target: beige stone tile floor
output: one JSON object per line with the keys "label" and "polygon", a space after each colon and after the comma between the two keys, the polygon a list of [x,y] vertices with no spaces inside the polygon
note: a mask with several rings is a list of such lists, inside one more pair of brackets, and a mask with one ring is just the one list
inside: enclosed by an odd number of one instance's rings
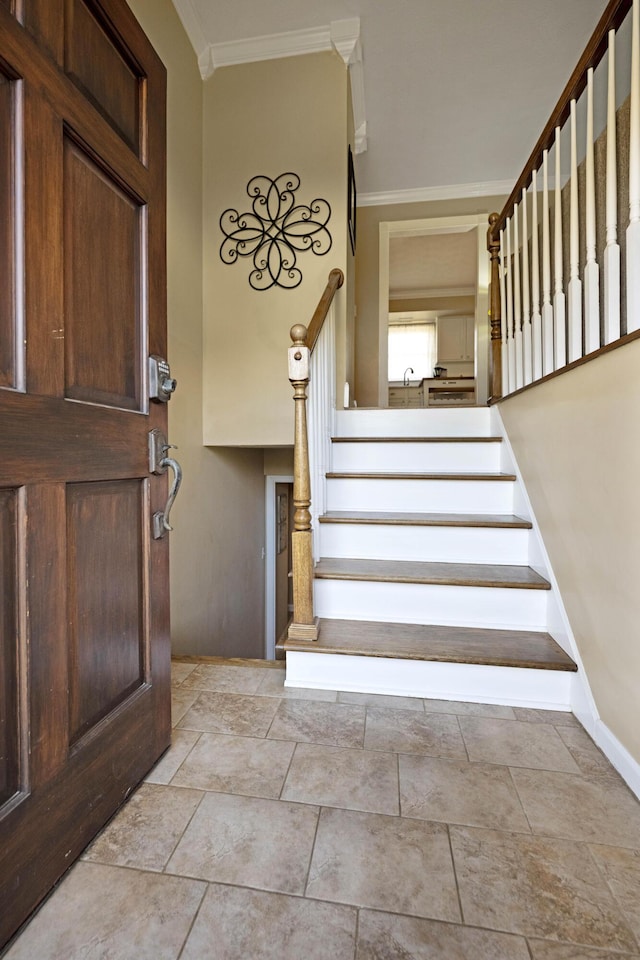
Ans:
{"label": "beige stone tile floor", "polygon": [[324,691],[285,690],[280,666],[173,663],[173,745],[5,952],[5,960],[324,960],[640,960],[640,804],[570,713]]}

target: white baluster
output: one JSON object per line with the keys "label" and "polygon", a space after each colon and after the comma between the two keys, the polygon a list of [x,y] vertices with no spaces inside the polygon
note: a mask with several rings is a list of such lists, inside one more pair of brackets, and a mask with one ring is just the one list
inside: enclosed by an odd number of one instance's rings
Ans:
{"label": "white baluster", "polygon": [[638,267],[640,260],[640,5],[639,0],[634,0],[632,20],[632,57],[631,80],[630,118],[629,189],[629,224],[627,230],[626,260],[627,264],[627,333],[640,329],[640,271]]}
{"label": "white baluster", "polygon": [[543,294],[542,317],[543,351],[543,376],[551,373],[554,369],[554,309],[551,302],[551,269],[549,209],[548,170],[548,153],[546,149],[543,153]]}
{"label": "white baluster", "polygon": [[589,353],[600,348],[600,295],[599,266],[596,259],[596,206],[594,160],[593,85],[594,71],[591,67],[587,73],[587,122],[585,172],[586,208],[586,227],[585,231],[586,253],[584,280],[585,342],[584,352]]}
{"label": "white baluster", "polygon": [[571,166],[570,197],[570,272],[568,288],[568,358],[569,362],[582,357],[582,284],[579,274],[579,218],[578,195],[578,177],[576,119],[577,105],[575,99],[570,104]]}
{"label": "white baluster", "polygon": [[521,298],[520,246],[519,237],[519,206],[516,202],[514,206],[513,223],[514,233],[514,309],[515,352],[516,360],[516,389],[520,389],[524,385],[523,370],[523,344]]}
{"label": "white baluster", "polygon": [[563,268],[562,202],[562,179],[561,166],[560,127],[556,127],[555,136],[555,179],[554,256],[554,356],[552,369],[558,369],[566,364],[566,300],[564,291]]}
{"label": "white baluster", "polygon": [[606,245],[604,253],[604,334],[605,344],[620,338],[620,268],[621,258],[617,232],[617,156],[616,133],[616,95],[615,72],[615,30],[610,30],[609,34],[607,133],[606,176]]}
{"label": "white baluster", "polygon": [[508,375],[508,393],[512,393],[516,388],[516,353],[513,321],[514,323],[513,282],[513,265],[511,253],[511,219],[507,218],[505,226],[506,231],[507,249],[507,319],[508,339],[507,343]]}
{"label": "white baluster", "polygon": [[534,170],[532,176],[532,194],[533,198],[532,217],[532,314],[531,318],[532,336],[532,380],[538,380],[542,375],[542,319],[540,309],[540,273],[539,256],[537,171]]}
{"label": "white baluster", "polygon": [[532,382],[532,338],[530,300],[528,235],[527,190],[523,187],[522,194],[522,282],[523,300],[522,304],[523,316],[523,379],[525,385]]}
{"label": "white baluster", "polygon": [[501,360],[502,382],[502,395],[505,396],[509,393],[508,376],[508,335],[507,312],[506,281],[506,267],[505,263],[506,253],[504,234],[504,228],[500,232],[500,292],[502,309],[501,312]]}

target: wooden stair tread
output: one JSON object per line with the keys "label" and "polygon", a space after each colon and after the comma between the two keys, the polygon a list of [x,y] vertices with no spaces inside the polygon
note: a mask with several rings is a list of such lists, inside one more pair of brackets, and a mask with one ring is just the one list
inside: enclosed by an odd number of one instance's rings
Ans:
{"label": "wooden stair tread", "polygon": [[493,481],[516,481],[516,476],[511,474],[475,472],[388,472],[367,471],[362,472],[343,471],[339,472],[326,472],[327,479],[371,479],[394,480],[416,480]]}
{"label": "wooden stair tread", "polygon": [[366,436],[360,436],[356,437],[332,437],[332,443],[502,443],[502,437],[496,436],[468,436],[470,437],[462,436],[394,436],[390,437]]}
{"label": "wooden stair tread", "polygon": [[577,666],[548,633],[434,625],[407,624],[321,619],[319,637],[317,641],[294,641],[287,639],[284,645],[285,652],[305,652],[476,664],[576,672]]}
{"label": "wooden stair tread", "polygon": [[510,528],[532,529],[532,522],[514,515],[490,514],[470,514],[370,511],[328,511],[318,519],[322,523],[382,524],[391,525],[436,526]]}
{"label": "wooden stair tread", "polygon": [[528,566],[403,560],[380,560],[345,558],[320,558],[313,572],[316,578],[384,582],[435,584],[465,586],[550,590],[549,582]]}

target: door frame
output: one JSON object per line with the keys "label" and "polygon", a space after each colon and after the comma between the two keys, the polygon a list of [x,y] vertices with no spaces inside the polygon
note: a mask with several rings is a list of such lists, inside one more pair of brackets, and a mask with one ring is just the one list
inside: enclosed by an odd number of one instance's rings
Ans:
{"label": "door frame", "polygon": [[477,403],[485,403],[488,397],[488,364],[490,331],[488,317],[489,295],[489,259],[486,247],[486,234],[489,212],[445,217],[379,222],[379,302],[378,355],[379,359],[378,376],[378,407],[388,407],[388,344],[389,292],[389,246],[391,237],[409,237],[467,232],[472,229],[476,229],[477,243],[477,275],[475,296],[476,340],[476,365]]}
{"label": "door frame", "polygon": [[275,646],[278,639],[275,635],[276,612],[275,607],[276,577],[276,517],[275,498],[276,484],[281,483],[293,484],[295,478],[291,475],[266,475],[265,480],[265,660],[275,660]]}

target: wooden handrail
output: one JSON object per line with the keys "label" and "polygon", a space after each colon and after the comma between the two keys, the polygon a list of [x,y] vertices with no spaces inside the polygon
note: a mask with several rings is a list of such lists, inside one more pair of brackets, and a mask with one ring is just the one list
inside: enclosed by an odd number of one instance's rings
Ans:
{"label": "wooden handrail", "polygon": [[578,99],[586,87],[588,69],[597,67],[607,50],[609,31],[620,27],[632,6],[632,0],[610,0],[565,88],[554,109],[501,213],[491,227],[493,238],[498,239],[500,229],[504,228],[506,220],[521,197],[523,192],[531,183],[533,170],[540,168],[544,150],[550,149],[554,141],[556,128],[563,126],[569,115],[571,101]]}
{"label": "wooden handrail", "polygon": [[294,512],[292,538],[292,563],[293,617],[288,629],[288,638],[299,640],[316,640],[318,636],[318,618],[314,615],[313,600],[313,550],[311,516],[311,484],[306,407],[307,399],[307,388],[310,377],[310,356],[316,344],[337,289],[343,285],[344,277],[343,271],[337,268],[330,272],[327,284],[314,313],[308,328],[301,324],[294,325],[290,332],[293,345],[289,349],[289,379],[294,389],[295,415],[294,446],[294,479],[293,492]]}
{"label": "wooden handrail", "polygon": [[315,310],[307,329],[306,340],[306,344],[309,348],[310,352],[313,353],[316,343],[336,292],[344,283],[344,275],[342,269],[335,268],[329,273],[328,282]]}

